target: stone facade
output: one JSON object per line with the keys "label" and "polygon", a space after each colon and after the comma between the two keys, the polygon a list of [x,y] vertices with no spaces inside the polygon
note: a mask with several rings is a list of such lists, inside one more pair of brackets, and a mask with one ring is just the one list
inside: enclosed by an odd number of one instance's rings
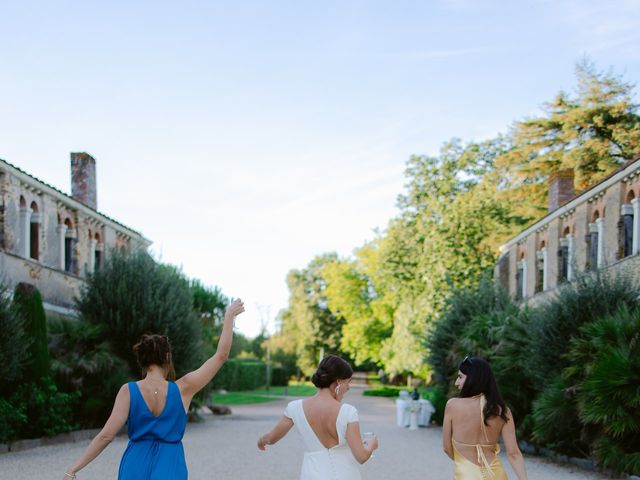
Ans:
{"label": "stone facade", "polygon": [[637,269],[640,263],[640,159],[623,167],[598,184],[567,201],[562,192],[570,191],[574,187],[568,184],[568,175],[553,176],[550,180],[549,214],[501,246],[501,256],[495,267],[495,277],[515,298],[524,300],[531,304],[548,297],[561,283],[575,279],[581,273],[605,268],[622,269]]}
{"label": "stone facade", "polygon": [[97,200],[95,160],[85,153],[75,153],[71,156],[73,197],[64,193],[0,159],[0,276],[5,284],[11,287],[20,282],[32,283],[40,290],[47,310],[67,314],[71,313],[75,299],[83,285],[86,275],[101,267],[113,248],[129,251],[148,248],[151,243],[139,233],[96,211]]}

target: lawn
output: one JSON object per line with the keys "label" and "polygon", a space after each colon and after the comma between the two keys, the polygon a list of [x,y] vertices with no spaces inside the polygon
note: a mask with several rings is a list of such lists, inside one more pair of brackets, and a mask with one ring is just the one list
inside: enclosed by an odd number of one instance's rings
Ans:
{"label": "lawn", "polygon": [[290,384],[288,387],[281,386],[271,387],[267,391],[266,387],[248,391],[234,391],[221,394],[216,394],[212,395],[212,403],[226,405],[238,405],[262,403],[277,400],[288,397],[293,397],[310,396],[316,393],[317,389],[313,385],[308,382]]}

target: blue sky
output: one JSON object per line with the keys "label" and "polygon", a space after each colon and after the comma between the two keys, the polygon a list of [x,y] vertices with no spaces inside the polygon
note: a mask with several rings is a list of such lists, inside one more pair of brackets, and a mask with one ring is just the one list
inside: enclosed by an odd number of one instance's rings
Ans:
{"label": "blue sky", "polygon": [[402,192],[404,163],[411,154],[436,154],[441,143],[453,137],[479,141],[505,131],[513,121],[539,113],[541,104],[574,85],[574,63],[586,54],[603,70],[610,67],[634,83],[640,79],[640,1],[598,1],[348,1],[153,1],[0,1],[0,157],[68,192],[69,188],[69,151],[87,151],[98,160],[98,209],[135,228],[154,241],[153,251],[165,261],[181,265],[185,272],[246,301],[249,311],[237,325],[250,336],[259,332],[261,315],[273,317],[287,303],[286,271],[305,266],[314,255],[332,250],[347,256],[395,214],[395,197]]}

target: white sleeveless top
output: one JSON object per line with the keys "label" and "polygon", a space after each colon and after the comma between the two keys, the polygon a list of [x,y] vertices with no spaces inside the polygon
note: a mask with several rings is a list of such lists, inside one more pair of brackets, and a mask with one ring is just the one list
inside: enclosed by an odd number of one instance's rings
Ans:
{"label": "white sleeveless top", "polygon": [[304,457],[300,480],[361,480],[360,466],[354,457],[346,441],[346,434],[347,424],[359,421],[358,414],[356,408],[348,404],[342,404],[337,417],[336,425],[339,441],[337,445],[329,449],[322,444],[313,431],[304,413],[302,399],[290,402],[285,410],[284,415],[291,419],[301,437],[306,451]]}

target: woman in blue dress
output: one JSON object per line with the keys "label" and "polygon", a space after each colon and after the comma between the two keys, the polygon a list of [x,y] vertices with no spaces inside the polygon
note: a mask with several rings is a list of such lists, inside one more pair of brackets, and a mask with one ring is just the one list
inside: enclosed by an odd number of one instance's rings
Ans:
{"label": "woman in blue dress", "polygon": [[112,412],[105,425],[83,453],[64,474],[64,480],[75,479],[76,473],[98,456],[113,439],[123,426],[128,423],[129,443],[123,455],[117,480],[186,480],[188,476],[181,439],[185,430],[189,405],[194,395],[213,379],[228,357],[232,342],[234,317],[244,312],[243,302],[236,300],[228,308],[225,315],[223,328],[215,354],[199,368],[172,383],[175,376],[168,337],[160,335],[143,335],[139,343],[133,347],[144,378],[137,382],[130,382],[122,386],[117,394]]}

